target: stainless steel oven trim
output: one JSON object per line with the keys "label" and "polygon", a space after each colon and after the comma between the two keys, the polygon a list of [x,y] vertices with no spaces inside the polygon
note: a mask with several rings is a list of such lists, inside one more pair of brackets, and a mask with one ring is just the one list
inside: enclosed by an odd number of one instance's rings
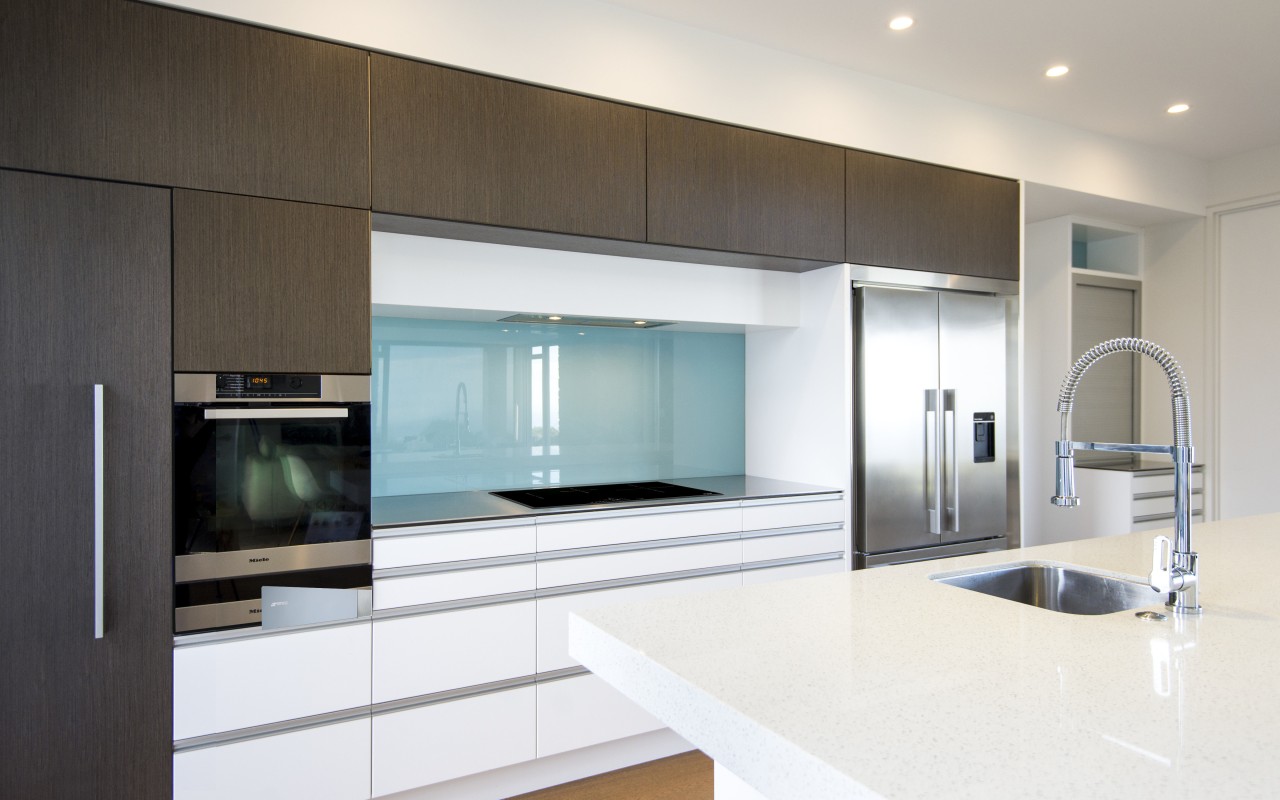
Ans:
{"label": "stainless steel oven trim", "polygon": [[310,408],[272,408],[208,408],[203,411],[205,420],[228,419],[302,419],[347,418],[351,415],[347,407]]}
{"label": "stainless steel oven trim", "polygon": [[317,398],[281,398],[277,400],[266,398],[226,398],[220,399],[216,397],[216,373],[174,373],[174,402],[178,403],[266,405],[274,402],[306,404],[341,403],[369,403],[371,399],[370,375],[343,375],[321,374],[321,396]]}
{"label": "stainless steel oven trim", "polygon": [[372,546],[370,538],[358,540],[209,553],[200,553],[176,556],[174,560],[174,575],[175,585],[203,581],[350,566],[371,565]]}

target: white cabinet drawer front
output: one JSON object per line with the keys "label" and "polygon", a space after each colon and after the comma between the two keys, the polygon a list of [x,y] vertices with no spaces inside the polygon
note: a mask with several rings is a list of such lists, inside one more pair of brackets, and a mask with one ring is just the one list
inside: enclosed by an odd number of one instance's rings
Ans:
{"label": "white cabinet drawer front", "polygon": [[373,702],[378,703],[534,674],[536,618],[534,600],[374,621]]}
{"label": "white cabinet drawer front", "polygon": [[404,577],[374,579],[374,609],[378,610],[534,590],[536,572],[533,562],[510,565],[429,573]]}
{"label": "white cabinet drawer front", "polygon": [[[1161,497],[1159,498],[1150,498],[1132,501],[1132,513],[1134,517],[1138,517],[1153,514],[1174,513],[1174,497]],[[1204,499],[1202,494],[1192,494],[1191,499],[1191,507],[1193,512],[1202,511]]]}
{"label": "white cabinet drawer front", "polygon": [[174,650],[174,740],[178,740],[369,705],[370,699],[371,653],[371,623],[365,623],[179,647]]}
{"label": "white cabinet drawer front", "polygon": [[734,564],[741,563],[741,542],[735,539],[710,543],[651,549],[542,561],[537,562],[538,588],[561,586]]}
{"label": "white cabinet drawer front", "polygon": [[781,580],[842,572],[847,569],[843,559],[833,559],[822,561],[743,571],[742,578],[744,585],[752,585],[774,581]]}
{"label": "white cabinet drawer front", "polygon": [[[1171,518],[1160,520],[1153,520],[1145,522],[1132,524],[1131,532],[1143,532],[1164,529],[1172,529],[1175,521]],[[1198,512],[1192,514],[1192,518],[1193,526],[1203,522],[1204,518],[1202,514]]]}
{"label": "white cabinet drawer front", "polygon": [[663,728],[662,723],[596,676],[587,675],[537,684],[537,757],[544,757]]}
{"label": "white cabinet drawer front", "polygon": [[[1151,492],[1170,492],[1174,490],[1174,478],[1173,473],[1167,474],[1133,476],[1132,490],[1135,495]],[[1191,483],[1193,489],[1202,489],[1204,485],[1204,473],[1200,472],[1192,472]]]}
{"label": "white cabinet drawer front", "polygon": [[742,542],[742,555],[744,564],[751,562],[846,551],[846,531],[842,528],[774,536],[744,538]]}
{"label": "white cabinet drawer front", "polygon": [[841,499],[814,500],[797,501],[763,505],[754,505],[744,504],[742,511],[742,530],[747,531],[791,527],[844,521],[846,503]]}
{"label": "white cabinet drawer front", "polygon": [[375,569],[383,569],[533,553],[536,546],[536,531],[533,523],[520,526],[489,528],[462,531],[432,532],[425,526],[420,535],[404,535],[373,540],[373,565]]}
{"label": "white cabinet drawer front", "polygon": [[543,598],[537,599],[537,671],[541,673],[580,665],[568,653],[568,613],[578,611],[583,611],[611,604],[681,595],[741,585],[740,574],[735,572],[710,576]]}
{"label": "white cabinet drawer front", "polygon": [[705,510],[653,513],[638,513],[634,515],[611,515],[607,512],[560,519],[540,517],[537,526],[538,552],[724,533],[741,531],[741,510],[736,506]]}
{"label": "white cabinet drawer front", "polygon": [[226,800],[231,797],[249,800],[278,800],[282,798],[307,798],[311,800],[364,800],[369,797],[371,721],[365,718],[174,754],[174,800]]}
{"label": "white cabinet drawer front", "polygon": [[536,757],[536,687],[530,686],[374,716],[373,721],[373,795],[380,796],[531,760]]}

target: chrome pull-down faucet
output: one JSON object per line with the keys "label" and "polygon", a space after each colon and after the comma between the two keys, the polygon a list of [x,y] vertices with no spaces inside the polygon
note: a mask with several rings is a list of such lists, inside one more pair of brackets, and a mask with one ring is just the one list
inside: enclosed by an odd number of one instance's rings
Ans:
{"label": "chrome pull-down faucet", "polygon": [[[1174,465],[1175,542],[1162,535],[1154,541],[1153,562],[1149,582],[1153,590],[1167,594],[1166,604],[1177,613],[1198,614],[1201,610],[1198,600],[1198,556],[1192,549],[1191,522],[1191,470],[1193,459],[1190,426],[1190,404],[1185,375],[1177,361],[1163,348],[1149,341],[1136,338],[1116,338],[1101,343],[1090,349],[1076,361],[1062,383],[1057,406],[1061,418],[1060,437],[1056,444],[1056,494],[1050,499],[1053,504],[1062,507],[1076,507],[1081,502],[1075,494],[1074,469],[1074,450],[1086,450],[1169,455]],[[1122,352],[1138,353],[1152,358],[1162,367],[1169,382],[1173,409],[1174,441],[1173,446],[1071,441],[1070,417],[1079,383],[1088,368],[1105,356]]]}

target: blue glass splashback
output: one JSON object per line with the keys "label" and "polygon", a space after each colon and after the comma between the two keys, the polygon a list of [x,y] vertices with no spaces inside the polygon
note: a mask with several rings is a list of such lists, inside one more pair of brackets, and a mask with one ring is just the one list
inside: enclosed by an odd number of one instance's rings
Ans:
{"label": "blue glass splashback", "polygon": [[744,472],[745,336],[733,334],[374,317],[373,322],[373,495],[380,496],[737,474]]}

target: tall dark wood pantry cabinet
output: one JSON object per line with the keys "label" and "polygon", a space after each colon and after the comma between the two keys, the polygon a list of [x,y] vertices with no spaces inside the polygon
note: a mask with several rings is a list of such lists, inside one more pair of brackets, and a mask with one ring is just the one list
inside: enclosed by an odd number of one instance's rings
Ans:
{"label": "tall dark wood pantry cabinet", "polygon": [[[172,688],[171,501],[170,191],[161,189],[0,170],[0,451],[0,560],[6,575],[6,600],[0,604],[0,720],[0,798],[159,798],[171,795]],[[101,482],[101,549],[95,547],[95,484]],[[95,587],[95,549],[101,555],[102,579]],[[101,404],[95,403],[95,384],[101,387]]]}

